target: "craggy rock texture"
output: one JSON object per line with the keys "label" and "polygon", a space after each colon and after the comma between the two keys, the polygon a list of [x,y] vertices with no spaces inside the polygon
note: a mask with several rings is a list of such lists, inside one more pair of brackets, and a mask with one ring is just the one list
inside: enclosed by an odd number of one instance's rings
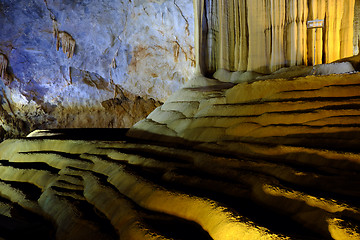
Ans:
{"label": "craggy rock texture", "polygon": [[359,125],[360,73],[323,76],[312,76],[290,79],[273,79],[235,85],[204,78],[195,80],[173,95],[145,119],[133,126],[125,135],[125,131],[112,129],[35,131],[26,138],[7,140],[0,144],[0,217],[4,224],[0,225],[0,237],[15,236],[19,238],[33,236],[40,238],[54,236],[60,239],[187,239],[254,240],[263,239],[360,239],[360,205],[360,182]]}
{"label": "craggy rock texture", "polygon": [[[120,102],[123,97],[117,89],[123,89],[131,95],[128,99],[140,99],[148,108],[145,112],[149,112],[190,78],[194,70],[193,31],[193,9],[191,0],[181,1],[139,1],[70,1],[48,0],[0,0],[0,53],[8,60],[5,74],[1,74],[0,89],[2,111],[18,125],[7,124],[8,120],[2,120],[1,125],[4,134],[9,136],[18,135],[18,129],[23,134],[37,128],[68,127],[130,127],[136,120],[147,116],[142,113],[124,111],[135,117],[131,118],[117,114],[122,111],[109,112],[109,101]],[[73,114],[80,115],[87,112],[87,120],[73,121]],[[121,124],[110,123],[116,117]],[[25,127],[18,126],[22,120],[26,123]],[[138,100],[132,104],[139,104]]]}

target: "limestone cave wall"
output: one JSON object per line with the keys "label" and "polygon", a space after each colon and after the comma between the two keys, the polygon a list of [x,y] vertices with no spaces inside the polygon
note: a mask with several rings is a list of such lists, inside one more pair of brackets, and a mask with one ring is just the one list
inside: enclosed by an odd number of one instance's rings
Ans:
{"label": "limestone cave wall", "polygon": [[23,135],[35,129],[78,127],[129,127],[149,113],[190,78],[194,71],[194,35],[193,4],[191,0],[180,1],[168,0],[157,1],[145,0],[121,1],[90,0],[86,1],[34,0],[0,0],[0,56],[6,63],[2,61],[0,87],[1,111],[0,138]]}
{"label": "limestone cave wall", "polygon": [[[203,73],[208,74],[214,73],[218,69],[226,69],[232,71],[254,71],[262,73],[273,72],[284,66],[305,65],[312,65],[314,61],[314,45],[316,45],[315,62],[317,64],[333,62],[338,59],[352,56],[357,45],[354,39],[354,12],[355,0],[340,1],[334,0],[292,0],[288,1],[282,0],[238,0],[234,1],[224,0],[195,0],[196,24],[199,38],[197,40],[200,67]],[[324,28],[319,28],[315,37],[315,29],[307,29],[307,20],[324,19]]]}

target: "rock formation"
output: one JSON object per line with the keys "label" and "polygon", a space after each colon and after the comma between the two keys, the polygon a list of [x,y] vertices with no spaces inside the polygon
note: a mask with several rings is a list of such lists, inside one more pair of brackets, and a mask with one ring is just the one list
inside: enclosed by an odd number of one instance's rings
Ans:
{"label": "rock formation", "polygon": [[8,61],[6,55],[2,54],[0,54],[0,73],[1,79],[5,80],[6,78],[6,70],[8,65]]}
{"label": "rock formation", "polygon": [[359,120],[359,95],[360,77],[357,73],[323,76],[311,76],[292,79],[273,79],[235,85],[204,78],[195,80],[196,87],[187,86],[169,98],[167,102],[129,130],[126,138],[124,130],[109,129],[77,130],[42,130],[34,132],[24,139],[7,140],[0,144],[0,216],[4,224],[0,226],[0,237],[18,236],[55,237],[61,239],[316,239],[360,239],[359,185],[360,157],[358,152],[360,131]]}
{"label": "rock formation", "polygon": [[[304,31],[307,18],[324,18],[332,26],[317,36],[316,49],[333,48],[316,53],[316,58],[333,61],[350,50],[349,44],[352,40],[348,24],[352,17],[350,8],[355,1],[309,1],[241,0],[195,1],[195,48],[177,33],[177,23],[182,22],[180,29],[188,36],[193,32],[183,4],[174,0],[144,1],[114,1],[114,9],[131,6],[118,28],[104,31],[105,26],[80,29],[84,23],[72,26],[77,52],[71,59],[73,48],[68,34],[61,45],[69,58],[58,57],[62,81],[34,74],[25,82],[27,74],[21,75],[21,62],[34,61],[26,52],[43,57],[37,49],[13,48],[5,43],[1,45],[11,60],[8,70],[15,79],[7,86],[2,86],[0,113],[3,135],[12,131],[29,132],[35,126],[39,127],[25,138],[4,140],[0,145],[0,239],[222,239],[360,239],[360,156],[359,151],[360,123],[360,74],[354,71],[359,65],[359,56],[340,60],[336,63],[313,66],[295,66],[309,61],[312,35]],[[110,21],[112,11],[98,15],[92,11],[108,8],[108,1],[59,2],[34,0],[17,6],[22,12],[43,20],[45,15],[61,23],[62,32],[54,25],[55,35],[67,32],[76,17],[81,18],[91,11],[98,23]],[[162,92],[166,87],[157,81],[162,70],[177,64],[191,68],[195,61],[198,73],[162,105],[156,89],[149,88],[146,93],[139,91],[131,92],[129,88],[158,87]],[[26,34],[51,47],[50,39],[38,34],[44,32],[25,30]],[[124,73],[124,66],[128,67],[128,83],[123,83],[119,75]],[[100,44],[91,45],[83,33],[89,33]],[[168,77],[180,84],[175,66]],[[64,16],[61,11],[78,7],[76,14]],[[9,4],[0,3],[0,8],[8,14]],[[129,130],[112,128],[131,125],[138,120]],[[88,52],[96,54],[86,62],[84,58]],[[2,23],[7,36],[15,36]],[[215,72],[214,78],[206,78],[201,73],[209,74]],[[78,129],[79,125],[96,127],[91,129]],[[68,129],[43,130],[51,126]],[[157,45],[157,36],[167,43]],[[145,75],[156,79],[151,85]],[[267,76],[260,73],[275,71]],[[196,61],[191,54],[195,49]],[[107,7],[97,8],[96,3]],[[186,76],[184,68],[180,76]],[[52,33],[50,24],[47,33]]]}
{"label": "rock formation", "polygon": [[68,59],[69,58],[72,58],[73,54],[74,54],[76,42],[72,37],[71,35],[65,32],[57,32],[56,39],[56,48],[58,52],[60,46],[60,42],[64,53],[67,54]]}
{"label": "rock formation", "polygon": [[[96,0],[84,1],[23,0],[0,1],[0,52],[7,56],[8,62],[7,71],[9,79],[0,81],[0,95],[2,108],[12,120],[0,122],[2,135],[7,137],[24,136],[34,129],[44,129],[60,127],[131,127],[136,121],[147,116],[139,114],[149,113],[193,75],[195,62],[194,51],[193,9],[191,0],[176,1],[172,0],[160,1],[115,1]],[[144,103],[143,107],[149,107],[146,111],[134,112],[130,109],[136,109],[140,102]],[[24,122],[23,132],[11,122]],[[115,96],[118,89],[123,89],[127,100],[123,100],[122,94]],[[1,72],[4,77],[4,60],[3,58]],[[113,102],[114,107],[109,107],[108,102]],[[61,48],[65,54],[55,51]],[[124,105],[126,110],[122,111],[120,105]]]}
{"label": "rock formation", "polygon": [[[195,0],[196,29],[199,33],[194,36],[199,36],[196,41],[198,47],[199,65],[206,76],[221,68],[233,71],[254,71],[262,73],[267,73],[275,71],[284,66],[304,65],[313,63],[314,49],[314,41],[316,46],[315,64],[327,63],[354,55],[353,40],[354,0],[338,1],[312,0],[308,1],[302,0],[238,0],[234,1],[222,0]],[[319,29],[315,39],[314,31],[307,28],[307,20],[325,19],[325,28]]]}

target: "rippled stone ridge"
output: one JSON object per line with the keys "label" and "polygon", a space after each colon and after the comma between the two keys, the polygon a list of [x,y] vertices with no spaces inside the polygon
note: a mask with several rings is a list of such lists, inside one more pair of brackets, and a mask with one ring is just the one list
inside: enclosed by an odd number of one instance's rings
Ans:
{"label": "rippled stone ridge", "polygon": [[138,123],[128,131],[119,129],[50,130],[34,132],[24,139],[5,140],[0,146],[0,237],[5,238],[31,236],[46,239],[54,236],[59,239],[328,239],[360,239],[359,189],[360,177],[359,132],[360,74],[345,74],[344,75],[312,76],[290,80],[281,79],[260,81],[235,85],[210,80],[205,84],[183,88],[144,120]]}

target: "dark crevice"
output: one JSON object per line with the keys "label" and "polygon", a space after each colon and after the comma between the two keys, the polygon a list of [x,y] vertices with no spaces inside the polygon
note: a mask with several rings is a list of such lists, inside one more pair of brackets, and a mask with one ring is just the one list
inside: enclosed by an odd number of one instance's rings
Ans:
{"label": "dark crevice", "polygon": [[119,239],[118,233],[113,226],[108,218],[100,211],[95,207],[87,202],[83,200],[76,199],[72,197],[68,196],[64,196],[57,194],[54,195],[60,199],[68,201],[71,206],[76,210],[75,212],[79,213],[78,217],[93,224],[88,224],[90,229],[94,230],[94,228],[98,230],[104,238],[110,240],[114,239]]}
{"label": "dark crevice", "polygon": [[[81,176],[69,174],[67,172],[66,174],[62,174],[62,175],[74,178],[78,180],[83,181],[83,178]],[[65,168],[69,168],[72,169],[70,168],[72,167],[68,166]]]}
{"label": "dark crevice", "polygon": [[[333,168],[331,163],[335,164],[339,163],[339,160],[333,159],[329,159],[315,153],[308,153],[299,149],[299,151],[293,153],[274,155],[258,154],[254,153],[252,154],[245,150],[240,152],[228,150],[225,154],[220,144],[215,148],[210,148],[203,144],[195,149],[210,154],[213,156],[245,160],[245,161],[262,162],[268,162],[282,165],[305,172],[310,172],[326,176],[334,176],[338,175],[343,176],[351,176],[358,173],[356,170],[360,165],[353,162],[344,162],[354,167],[352,168]],[[316,137],[316,134],[308,134],[302,144],[279,144],[282,138],[274,138],[262,138],[258,139],[250,138],[244,138],[236,143],[241,145],[242,143],[249,144],[260,147],[271,148],[275,148],[282,145],[293,147],[306,147],[309,149],[324,151],[324,149],[335,149],[327,146],[326,139],[332,139],[333,137],[325,137],[320,139]],[[304,157],[306,155],[308,159],[314,159],[314,161],[309,162],[305,162],[300,159]],[[317,143],[323,147],[316,148],[312,145],[312,141]],[[235,143],[232,141],[223,141],[222,144],[230,144]],[[329,163],[325,165],[321,164],[317,164],[317,161],[325,162]],[[337,153],[342,154],[347,153],[347,152],[338,151]],[[338,145],[338,149],[342,147]]]}
{"label": "dark crevice", "polygon": [[26,239],[52,240],[55,240],[55,228],[51,222],[39,215],[24,209],[22,207],[15,203],[10,202],[12,207],[11,212],[11,218],[0,214],[0,238],[11,240]]}
{"label": "dark crevice", "polygon": [[84,195],[83,192],[83,190],[74,189],[70,189],[63,186],[51,186],[50,188],[55,191],[59,194],[61,195],[62,193],[67,194],[67,193],[69,194],[73,194],[77,195],[81,197]]}
{"label": "dark crevice", "polygon": [[[307,109],[296,110],[286,111],[275,111],[265,112],[262,114],[260,115],[269,114],[284,114],[282,115],[291,114],[296,114],[311,113],[315,113],[320,110],[359,110],[360,108],[360,104],[343,104],[341,105],[328,105],[323,107]],[[340,116],[344,116],[346,115],[342,115]],[[350,115],[353,116],[355,115]]]}
{"label": "dark crevice", "polygon": [[329,127],[344,128],[359,128],[359,132],[360,130],[360,124],[325,124],[320,126],[316,126],[303,124],[297,124],[293,123],[295,124],[272,124],[261,126],[265,128],[266,127],[305,127],[313,129],[321,129],[325,127]]}
{"label": "dark crevice", "polygon": [[84,185],[81,185],[75,184],[65,180],[57,180],[57,182],[65,185],[77,187],[82,186]]}
{"label": "dark crevice", "polygon": [[257,105],[261,105],[265,103],[276,103],[297,102],[337,102],[344,101],[359,100],[360,96],[354,96],[350,97],[307,97],[291,98],[271,99],[262,98],[246,102],[238,103],[215,104],[213,105],[216,106],[240,106]]}
{"label": "dark crevice", "polygon": [[48,163],[40,162],[11,162],[7,160],[0,160],[0,166],[13,167],[13,168],[26,170],[30,169],[42,171],[46,171],[52,174],[59,174],[57,173],[61,170],[46,164]]}
{"label": "dark crevice", "polygon": [[92,164],[93,162],[87,159],[81,158],[80,155],[82,154],[73,154],[64,152],[54,151],[31,151],[27,152],[19,152],[19,154],[29,155],[32,154],[42,154],[57,155],[62,157],[67,158],[71,160],[76,160]]}
{"label": "dark crevice", "polygon": [[360,84],[332,84],[334,85],[329,85],[321,87],[322,88],[312,89],[296,89],[292,90],[282,91],[279,93],[284,93],[301,92],[310,92],[322,90],[322,89],[335,87],[335,88],[339,87],[339,88],[356,87],[360,87]]}
{"label": "dark crevice", "polygon": [[162,235],[171,239],[182,240],[210,240],[212,239],[208,233],[198,224],[194,222],[173,216],[162,213],[147,211],[142,210],[144,214],[143,219],[144,223],[157,232]]}
{"label": "dark crevice", "polygon": [[[347,194],[345,194],[337,193],[336,190],[332,189],[324,190],[324,188],[317,188],[316,185],[312,185],[303,186],[299,184],[294,184],[289,182],[281,181],[280,180],[281,185],[288,189],[289,189],[301,192],[317,198],[315,199],[330,199],[328,200],[335,199],[341,203],[346,203],[351,205],[352,206],[359,207],[360,205],[360,190],[357,191],[357,196],[351,196]],[[355,188],[360,185],[354,183],[353,188]],[[341,186],[336,186],[337,188],[341,188]],[[350,186],[345,186],[348,187]]]}
{"label": "dark crevice", "polygon": [[123,153],[142,157],[147,158],[151,158],[161,162],[163,162],[186,163],[184,164],[192,163],[192,159],[189,160],[171,153],[169,152],[162,152],[155,150],[143,148],[137,147],[139,148],[134,147],[136,148],[102,148],[105,149],[114,150]]}
{"label": "dark crevice", "polygon": [[[260,225],[266,227],[272,231],[296,237],[301,236],[301,239],[323,239],[320,235],[312,231],[305,228],[298,223],[295,222],[287,216],[279,212],[258,204],[249,198],[240,198],[219,193],[218,191],[212,191],[208,189],[199,188],[194,185],[189,185],[178,182],[172,182],[170,183],[162,179],[162,175],[157,171],[154,172],[153,169],[134,165],[127,165],[125,168],[128,172],[139,176],[161,186],[164,186],[167,190],[184,193],[199,197],[209,198],[221,203],[243,216]],[[219,179],[220,182],[223,179]]]}
{"label": "dark crevice", "polygon": [[122,198],[130,202],[133,206],[134,211],[139,211],[139,217],[142,218],[145,224],[160,234],[167,237],[179,240],[208,240],[212,239],[207,232],[203,230],[201,226],[194,222],[180,218],[175,216],[149,210],[141,207],[137,204],[131,199],[124,195],[114,186],[108,182],[108,176],[96,172],[90,171],[86,171],[97,178],[98,182],[103,186],[110,189],[120,196],[118,198]]}
{"label": "dark crevice", "polygon": [[104,140],[113,141],[118,141],[127,140],[126,133],[129,129],[127,128],[69,128],[65,129],[50,129],[51,135],[47,136],[35,137],[25,138],[26,140],[47,139],[73,140],[96,140],[100,141]]}
{"label": "dark crevice", "polygon": [[255,138],[247,137],[242,139],[243,142],[253,143],[257,144],[258,143],[273,145],[281,145],[297,147],[302,147],[311,149],[336,151],[340,153],[360,153],[360,142],[355,140],[360,137],[360,128],[359,131],[353,131],[330,133],[318,133],[296,134],[290,134],[286,136],[281,137],[281,136],[268,137],[260,138]]}
{"label": "dark crevice", "polygon": [[21,192],[25,195],[26,199],[33,201],[37,201],[40,197],[42,193],[42,189],[33,184],[26,182],[20,182],[12,181],[0,180],[0,182],[10,185],[12,188],[17,190]]}

